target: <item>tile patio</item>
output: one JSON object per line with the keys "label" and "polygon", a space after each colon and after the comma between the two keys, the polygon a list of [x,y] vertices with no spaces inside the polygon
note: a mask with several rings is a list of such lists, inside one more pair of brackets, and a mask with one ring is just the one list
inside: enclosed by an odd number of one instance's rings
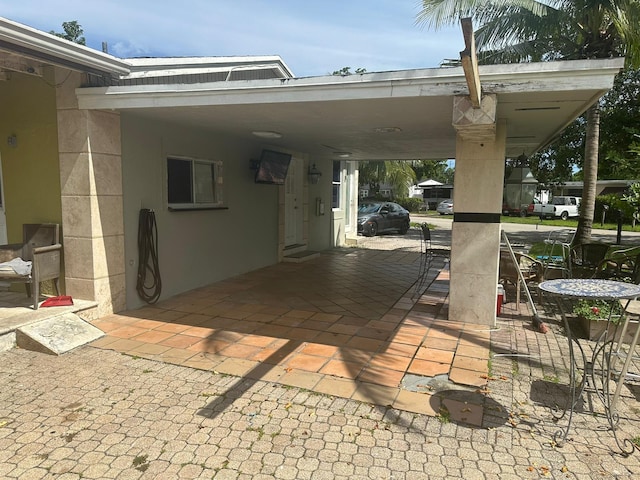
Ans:
{"label": "tile patio", "polygon": [[405,249],[389,251],[358,249],[335,249],[305,263],[282,263],[191,291],[143,308],[104,317],[93,323],[107,334],[91,345],[100,348],[114,350],[128,355],[258,380],[263,380],[380,405],[389,405],[412,412],[439,415],[444,404],[452,417],[477,425],[482,424],[482,408],[451,407],[448,400],[428,384],[435,377],[445,379],[448,388],[471,392],[469,404],[482,404],[484,397],[472,393],[487,387],[490,333],[487,327],[447,320],[448,290],[448,271],[443,264],[432,270],[424,292],[413,298],[420,251]]}

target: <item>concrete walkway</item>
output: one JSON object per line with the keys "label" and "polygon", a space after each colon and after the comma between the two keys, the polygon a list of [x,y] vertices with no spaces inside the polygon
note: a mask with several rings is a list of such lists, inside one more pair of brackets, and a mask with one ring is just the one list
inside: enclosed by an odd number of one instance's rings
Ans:
{"label": "concrete walkway", "polygon": [[[341,377],[338,371],[312,372],[313,364],[306,356],[323,357],[319,350],[303,352],[311,344],[328,346],[323,334],[342,325],[337,319],[313,337],[302,338],[286,363],[272,363],[257,375],[228,371],[228,359],[241,359],[224,353],[225,349],[240,345],[258,347],[257,356],[264,347],[245,343],[262,328],[274,329],[276,318],[291,318],[273,311],[251,319],[241,313],[242,320],[255,330],[235,333],[217,353],[192,350],[188,359],[163,356],[179,347],[158,348],[162,341],[178,341],[178,332],[169,336],[149,333],[168,324],[178,325],[181,334],[192,327],[183,317],[202,319],[190,303],[173,300],[154,312],[142,308],[134,318],[140,330],[128,330],[128,338],[109,335],[102,341],[57,357],[16,349],[0,354],[0,478],[41,479],[119,478],[312,479],[408,479],[637,478],[640,474],[640,451],[628,457],[620,455],[595,394],[587,392],[577,408],[568,440],[561,448],[553,443],[554,433],[566,424],[566,419],[555,422],[550,410],[566,400],[568,345],[556,317],[544,313],[550,331],[544,335],[532,329],[525,305],[507,304],[495,330],[489,332],[487,349],[490,353],[482,385],[475,387],[453,382],[431,383],[420,391],[375,383],[376,375],[366,377],[367,367],[374,366],[375,352],[385,353],[378,369],[392,371],[398,361],[376,347],[356,376]],[[348,278],[336,286],[343,294],[328,305],[315,297],[287,296],[300,312],[314,305],[330,309],[337,305],[358,311],[363,319],[397,310],[412,289],[387,266],[384,274],[398,292],[373,309],[358,310],[372,301],[343,302],[357,298],[344,288],[358,281]],[[626,382],[620,404],[619,437],[640,438],[640,384]],[[347,396],[342,390],[316,388],[328,379],[362,385]],[[367,337],[384,324],[362,325],[343,341],[356,343]],[[416,398],[444,400],[435,408],[429,403],[428,415],[413,407]],[[382,341],[388,350],[393,342],[413,337],[398,335],[405,325],[396,318],[393,337]],[[380,241],[372,253],[353,250],[333,255],[387,256]],[[446,295],[446,279],[441,276],[421,298],[429,298],[430,292]],[[338,347],[319,369],[329,366],[331,360],[346,362],[346,348]],[[149,317],[149,313],[182,314],[183,322]],[[413,308],[430,306],[417,300],[404,310],[403,320],[412,318]],[[332,288],[314,276],[316,283],[303,283],[316,292]],[[215,298],[215,287],[190,294],[200,298]],[[275,299],[253,288],[255,304]],[[267,270],[256,273],[272,288],[275,277]],[[374,348],[370,342],[350,346],[352,352]],[[378,237],[388,244],[407,241],[406,237]],[[135,341],[140,353],[115,346]],[[287,377],[314,383],[308,387],[282,380]],[[415,393],[407,403],[397,401],[401,392]],[[412,252],[400,249],[396,254],[405,255],[407,270]],[[483,405],[479,422],[473,420],[477,405]],[[418,344],[407,365],[417,360]],[[186,361],[200,358],[204,363],[189,365]],[[247,312],[240,304],[228,311]],[[291,272],[295,266],[274,266]],[[278,372],[277,378],[267,376],[267,372]],[[437,314],[431,309],[432,321],[437,321]],[[360,315],[351,311],[351,321]],[[386,381],[394,375],[379,375]],[[425,329],[421,341],[429,339]],[[393,397],[382,395],[392,389]]]}
{"label": "concrete walkway", "polygon": [[[483,425],[479,427],[435,417],[282,385],[135,357],[87,346],[57,358],[23,350],[1,353],[0,392],[0,478],[49,479],[105,478],[136,479],[212,478],[217,479],[521,479],[554,478],[561,479],[636,478],[640,475],[640,451],[628,458],[615,453],[615,443],[602,418],[583,411],[577,413],[568,441],[561,449],[553,445],[552,436],[560,424],[553,423],[549,408],[560,388],[558,364],[562,362],[564,339],[551,332],[543,336],[521,321],[504,319],[495,333],[492,377],[486,390],[491,402]],[[639,435],[637,387],[631,393],[625,392],[624,405],[632,405],[620,420],[626,434]]]}

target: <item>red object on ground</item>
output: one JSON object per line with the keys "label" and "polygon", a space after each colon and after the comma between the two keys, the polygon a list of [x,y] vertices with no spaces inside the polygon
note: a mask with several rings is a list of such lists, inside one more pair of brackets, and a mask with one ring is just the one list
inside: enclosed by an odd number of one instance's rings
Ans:
{"label": "red object on ground", "polygon": [[61,306],[68,306],[73,305],[73,301],[71,296],[58,296],[54,297],[47,298],[40,306],[42,307]]}
{"label": "red object on ground", "polygon": [[504,302],[504,289],[503,285],[499,284],[498,283],[497,290],[497,299],[496,312],[496,316],[501,316],[502,306]]}

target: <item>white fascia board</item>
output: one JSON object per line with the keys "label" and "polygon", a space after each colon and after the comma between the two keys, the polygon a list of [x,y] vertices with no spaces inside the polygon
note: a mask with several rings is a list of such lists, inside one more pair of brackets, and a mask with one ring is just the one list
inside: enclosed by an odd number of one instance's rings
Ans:
{"label": "white fascia board", "polygon": [[[106,108],[119,109],[153,107],[194,106],[300,102],[405,97],[467,95],[466,81],[461,67],[357,74],[345,76],[332,76],[224,82],[215,82],[203,84],[180,84],[124,86],[76,89],[80,108],[87,109]],[[598,91],[594,96],[594,100],[612,86],[614,77],[624,64],[624,59],[615,59],[486,66],[480,72],[484,93],[507,93],[582,90]]]}
{"label": "white fascia board", "polygon": [[535,77],[542,75],[574,75],[572,76],[589,75],[595,71],[599,71],[608,72],[612,70],[619,70],[623,68],[625,59],[621,58],[582,60],[571,60],[565,61],[520,63],[492,65],[484,65],[479,67],[481,75],[487,78],[498,78],[515,74],[524,77],[528,75]]}
{"label": "white fascia board", "polygon": [[75,66],[79,70],[83,69],[99,71],[113,75],[127,75],[130,70],[128,63],[115,57],[53,35],[4,18],[0,17],[0,49],[4,49],[33,58],[44,61],[49,61],[55,64],[58,59],[63,66]]}
{"label": "white fascia board", "polygon": [[197,67],[178,67],[159,70],[148,70],[134,71],[122,79],[137,79],[184,75],[194,75],[216,73],[221,72],[225,72],[229,73],[246,70],[266,70],[268,69],[277,71],[281,76],[277,78],[289,78],[289,74],[278,64],[273,63],[269,64],[257,64],[210,67],[205,66]]}
{"label": "white fascia board", "polygon": [[[395,97],[404,96],[439,95],[452,95],[451,83],[458,84],[458,91],[465,85],[462,69],[448,69],[440,75],[433,75],[438,69],[419,71],[404,71],[380,74],[354,75],[347,77],[332,76],[223,82],[213,82],[205,84],[183,84],[124,86],[87,88],[75,89],[81,109],[97,109],[101,108],[120,109],[149,107],[192,106],[301,102]],[[427,72],[427,76],[418,74]]]}
{"label": "white fascia board", "polygon": [[253,66],[277,64],[282,71],[284,77],[293,77],[295,76],[279,55],[258,55],[254,56],[232,56],[210,57],[154,57],[134,58],[126,59],[136,73],[143,71],[150,72],[155,71],[178,70],[184,70],[190,72],[194,69],[202,69],[217,68],[221,69],[240,66],[249,68]]}
{"label": "white fascia board", "polygon": [[499,93],[538,92],[547,91],[584,90],[607,90],[612,87],[615,76],[624,66],[624,58],[617,58],[613,59],[585,60],[498,65],[491,65],[480,67],[480,76],[484,92]]}

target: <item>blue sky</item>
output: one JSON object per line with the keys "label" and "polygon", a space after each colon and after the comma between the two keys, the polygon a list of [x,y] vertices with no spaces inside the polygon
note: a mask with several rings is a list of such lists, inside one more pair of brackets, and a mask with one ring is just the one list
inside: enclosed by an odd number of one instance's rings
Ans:
{"label": "blue sky", "polygon": [[459,25],[436,31],[415,24],[416,15],[420,8],[420,0],[109,0],[93,1],[81,0],[0,0],[0,14],[6,18],[45,31],[62,31],[61,22],[76,20],[83,26],[88,46],[100,50],[103,40],[108,43],[110,53],[121,58],[141,56],[216,56],[239,55],[280,55],[296,76],[325,75],[343,67],[364,68],[369,72],[405,69],[437,67],[445,58],[458,58],[464,46]]}

